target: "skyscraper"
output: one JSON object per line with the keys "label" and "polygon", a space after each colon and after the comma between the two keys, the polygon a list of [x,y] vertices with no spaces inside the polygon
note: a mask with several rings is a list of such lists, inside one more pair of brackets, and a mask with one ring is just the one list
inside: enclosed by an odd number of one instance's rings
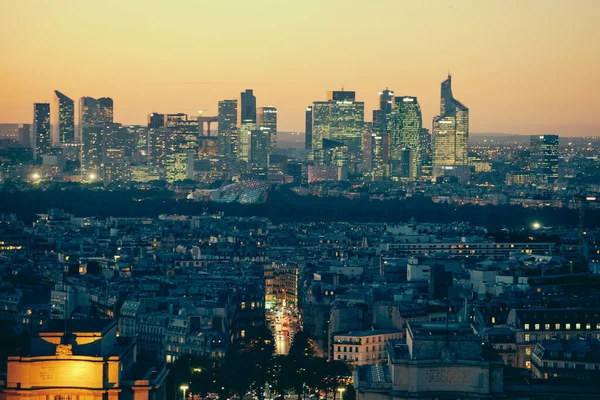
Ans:
{"label": "skyscraper", "polygon": [[52,121],[55,131],[55,138],[58,139],[58,143],[63,144],[71,144],[75,143],[74,101],[73,100],[57,90],[55,90],[54,105],[52,112]]}
{"label": "skyscraper", "polygon": [[41,159],[44,154],[49,154],[52,146],[50,124],[50,103],[34,103],[34,108],[33,125],[31,131],[33,136],[31,142],[32,142],[34,158],[37,160]]}
{"label": "skyscraper", "polygon": [[241,92],[240,99],[240,125],[244,123],[257,123],[256,97],[254,95],[252,89],[246,89],[245,92]]}
{"label": "skyscraper", "polygon": [[270,141],[270,133],[269,129],[265,129],[262,127],[255,129],[250,132],[250,145],[249,170],[254,177],[262,180],[267,178]]}
{"label": "skyscraper", "polygon": [[468,170],[468,135],[469,109],[453,97],[451,85],[451,75],[441,84],[441,98],[440,115],[433,118],[433,126],[432,142],[433,150],[433,170],[434,177],[450,174],[464,176],[463,170]]}
{"label": "skyscraper", "polygon": [[559,135],[532,135],[530,138],[530,168],[532,175],[532,181],[538,184],[553,184],[558,180],[559,176],[558,170],[559,164]]}
{"label": "skyscraper", "polygon": [[112,99],[107,97],[97,99],[90,97],[81,97],[79,101],[79,126],[113,123],[114,108]]}
{"label": "skyscraper", "polygon": [[313,119],[312,110],[313,112],[313,107],[309,105],[306,109],[305,114],[305,149],[311,150],[312,146],[312,141],[313,129],[312,125]]}
{"label": "skyscraper", "polygon": [[149,114],[148,117],[148,128],[151,129],[160,129],[166,127],[166,122],[165,115],[160,113],[152,112],[154,113]]}
{"label": "skyscraper", "polygon": [[229,156],[235,156],[234,151],[237,146],[233,141],[233,137],[232,133],[236,126],[238,114],[238,104],[237,100],[223,100],[218,102],[218,151],[220,155]]}
{"label": "skyscraper", "polygon": [[276,148],[277,144],[277,110],[275,107],[267,106],[257,108],[257,125],[261,128],[265,128],[269,133],[270,149],[272,150]]}
{"label": "skyscraper", "polygon": [[379,98],[380,108],[377,110],[373,110],[373,130],[376,132],[385,132],[388,127],[387,119],[392,110],[393,99],[394,97],[394,92],[389,90],[387,88],[379,93],[380,99]]}
{"label": "skyscraper", "polygon": [[420,141],[420,137],[422,126],[422,116],[417,97],[405,96],[394,97],[393,107],[386,117],[387,123],[387,131],[390,135],[390,146],[391,176],[397,178],[405,178],[413,180],[417,179],[420,174],[420,162],[421,158]]}
{"label": "skyscraper", "polygon": [[359,102],[355,101],[355,92],[343,91],[328,92],[328,101],[317,101],[313,103],[312,136],[312,150],[320,150],[323,146],[323,139],[329,139],[342,143],[348,147],[349,151],[353,152],[360,151],[361,147],[361,141],[364,124],[364,102]]}

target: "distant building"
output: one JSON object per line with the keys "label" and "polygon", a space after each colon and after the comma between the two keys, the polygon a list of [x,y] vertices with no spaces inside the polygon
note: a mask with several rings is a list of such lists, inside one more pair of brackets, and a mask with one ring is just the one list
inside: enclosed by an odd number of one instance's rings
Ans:
{"label": "distant building", "polygon": [[420,139],[422,127],[422,117],[420,107],[416,97],[406,96],[394,97],[393,106],[390,113],[386,116],[387,124],[387,130],[390,135],[390,152],[391,174],[393,178],[415,180],[420,176],[421,164],[421,147]]}
{"label": "distant building", "polygon": [[435,117],[433,121],[432,146],[433,148],[433,173],[434,177],[452,175],[454,171],[464,169],[468,164],[468,144],[469,122],[469,109],[453,97],[451,85],[451,76],[441,84],[441,98],[440,115]]}
{"label": "distant building", "polygon": [[166,119],[164,114],[154,112],[148,115],[148,124],[147,124],[149,129],[156,129],[165,128],[166,126]]}
{"label": "distant building", "polygon": [[263,180],[267,180],[270,141],[271,137],[270,138],[271,130],[262,128],[252,130],[250,133],[250,145],[249,166],[249,170],[253,177]]}
{"label": "distant building", "polygon": [[537,184],[553,184],[559,179],[559,135],[532,135],[530,138],[530,168],[533,182]]}
{"label": "distant building", "polygon": [[101,319],[99,320],[57,320],[50,323],[47,331],[39,333],[39,337],[32,338],[30,352],[8,357],[8,363],[6,387],[3,391],[3,398],[8,400],[24,398],[81,399],[142,399],[155,400],[166,399],[165,379],[168,373],[164,363],[136,363],[136,339],[124,339],[117,337],[117,325],[115,320]]}
{"label": "distant building", "polygon": [[379,133],[388,132],[388,117],[392,110],[392,105],[394,96],[394,92],[387,89],[387,88],[379,93],[379,100],[380,108],[376,110],[373,110],[373,128],[374,132]]}
{"label": "distant building", "polygon": [[75,120],[74,101],[70,98],[57,90],[55,90],[54,105],[52,112],[52,122],[55,132],[55,137],[57,140],[57,144],[71,144],[75,143]]}
{"label": "distant building", "polygon": [[234,141],[234,129],[235,131],[238,115],[238,105],[237,100],[223,100],[218,102],[218,151],[221,156],[236,156],[237,143]]}
{"label": "distant building", "polygon": [[321,150],[323,143],[323,139],[328,139],[343,143],[352,152],[360,151],[364,124],[364,102],[356,102],[354,92],[346,91],[329,92],[328,101],[317,101],[313,103],[312,136],[312,151]]}
{"label": "distant building", "polygon": [[309,105],[306,109],[305,114],[305,149],[312,149],[312,145],[313,127],[312,128],[313,117],[312,112],[313,114],[313,107]]}
{"label": "distant building", "polygon": [[32,142],[34,153],[34,159],[38,159],[41,160],[43,155],[50,154],[52,143],[50,123],[50,103],[34,103],[34,110],[32,130]]}
{"label": "distant building", "polygon": [[240,119],[239,124],[250,123],[256,124],[257,118],[256,98],[253,93],[253,89],[247,89],[240,94],[240,106],[239,117]]}
{"label": "distant building", "polygon": [[583,339],[576,338],[569,340],[557,340],[543,341],[537,344],[532,355],[532,372],[535,377],[539,379],[543,379],[570,380],[580,382],[588,382],[592,381],[596,382],[600,377],[600,341],[596,339]]}
{"label": "distant building", "polygon": [[273,151],[277,146],[277,109],[273,107],[264,106],[257,109],[257,126],[265,130],[268,130],[269,134],[270,147]]}

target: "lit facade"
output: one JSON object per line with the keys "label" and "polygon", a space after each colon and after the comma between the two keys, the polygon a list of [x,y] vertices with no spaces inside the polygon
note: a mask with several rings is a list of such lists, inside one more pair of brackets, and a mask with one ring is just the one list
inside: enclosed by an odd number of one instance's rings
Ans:
{"label": "lit facade", "polygon": [[237,100],[223,100],[218,102],[218,151],[220,155],[227,156],[235,156],[237,147],[234,141],[234,136],[233,131],[235,130],[238,116],[238,104]]}
{"label": "lit facade", "polygon": [[41,160],[43,155],[50,154],[52,143],[50,125],[50,103],[34,103],[34,110],[32,130],[31,129],[33,137],[32,141],[34,153],[34,158]]}
{"label": "lit facade", "polygon": [[333,359],[346,362],[352,365],[368,365],[381,364],[387,362],[387,342],[390,340],[401,339],[403,335],[401,331],[389,329],[390,330],[379,330],[352,332],[333,335]]}
{"label": "lit facade", "polygon": [[559,179],[559,135],[532,135],[530,138],[530,165],[533,181],[537,184],[553,184]]}
{"label": "lit facade", "polygon": [[32,339],[31,350],[26,354],[9,356],[8,361],[6,388],[0,397],[7,400],[26,398],[34,400],[56,399],[61,400],[121,399],[142,400],[158,400],[167,398],[164,383],[168,372],[164,364],[158,363],[144,366],[136,363],[136,340],[117,338],[116,320],[70,320],[65,324],[65,320],[55,320],[49,326],[48,331],[40,332],[38,337]]}
{"label": "lit facade", "polygon": [[469,109],[453,97],[451,85],[451,75],[441,85],[441,100],[440,115],[435,117],[433,121],[432,148],[433,146],[433,172],[434,176],[442,176],[446,175],[446,171],[452,171],[457,167],[463,167],[468,165],[468,144],[469,122]]}
{"label": "lit facade", "polygon": [[56,90],[54,100],[54,106],[52,110],[52,123],[56,132],[55,136],[60,144],[70,144],[75,143],[75,119],[74,102],[71,98]]}
{"label": "lit facade", "polygon": [[277,146],[277,109],[274,107],[266,107],[259,107],[257,110],[257,125],[262,129],[267,129],[269,132],[270,148],[274,150]]}
{"label": "lit facade", "polygon": [[403,178],[413,180],[417,179],[420,175],[421,159],[421,146],[422,116],[420,107],[416,97],[408,96],[394,97],[392,110],[386,118],[387,122],[387,130],[390,135],[390,153],[391,173],[394,178]]}
{"label": "lit facade", "polygon": [[361,142],[364,125],[364,102],[356,102],[354,99],[354,92],[330,92],[330,100],[326,101],[313,102],[312,137],[312,149],[317,150],[321,149],[323,144],[323,139],[329,139],[343,143],[348,147],[350,151],[359,151],[361,148]]}
{"label": "lit facade", "polygon": [[265,129],[261,127],[258,129],[252,130],[250,134],[250,144],[249,165],[249,169],[253,176],[260,179],[266,179],[268,171],[269,149],[270,145],[271,133],[270,129]]}
{"label": "lit facade", "polygon": [[379,98],[380,108],[373,111],[373,130],[378,133],[386,132],[388,128],[388,116],[392,111],[392,107],[394,95],[394,92],[389,90],[387,88],[379,93]]}

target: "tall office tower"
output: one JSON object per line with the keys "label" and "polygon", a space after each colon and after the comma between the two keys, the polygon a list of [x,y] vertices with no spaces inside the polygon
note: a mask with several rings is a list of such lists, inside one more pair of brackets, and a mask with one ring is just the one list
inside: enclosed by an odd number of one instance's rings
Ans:
{"label": "tall office tower", "polygon": [[[405,179],[416,180],[420,175],[421,158],[420,139],[422,127],[422,116],[419,104],[416,97],[408,96],[400,96],[394,98],[392,110],[386,118],[387,122],[387,131],[390,135],[390,145],[391,153],[390,157],[392,177],[398,179]],[[409,160],[405,159],[408,155]]]}
{"label": "tall office tower", "polygon": [[322,139],[320,148],[313,150],[315,165],[308,166],[308,182],[347,180],[349,167],[351,156],[347,145],[341,142],[328,139]]}
{"label": "tall office tower", "polygon": [[237,157],[238,161],[242,161],[249,164],[250,160],[251,132],[257,128],[256,123],[246,122],[247,123],[242,123],[237,131],[238,135],[237,142]]}
{"label": "tall office tower", "polygon": [[200,146],[199,127],[200,122],[195,119],[188,119],[188,115],[183,113],[178,113],[176,114],[167,114],[165,117],[165,124],[167,129],[171,131],[171,136],[173,140],[171,144],[172,150],[176,152],[185,152],[189,150],[197,152]]}
{"label": "tall office tower", "polygon": [[79,127],[100,124],[113,123],[114,115],[114,106],[112,98],[100,98],[96,99],[91,97],[81,97],[79,101]]}
{"label": "tall office tower", "polygon": [[365,159],[365,163],[373,181],[381,181],[388,178],[390,173],[390,135],[386,132],[379,132],[377,133],[367,133],[365,138],[367,142],[365,148],[364,153],[368,155]]}
{"label": "tall office tower", "polygon": [[552,184],[556,182],[559,176],[558,172],[559,162],[559,135],[532,135],[530,138],[530,170],[532,174],[532,181],[538,184]]}
{"label": "tall office tower", "polygon": [[361,150],[361,141],[364,123],[364,102],[359,102],[355,101],[355,93],[347,91],[334,91],[328,93],[329,100],[325,101],[317,101],[313,103],[312,136],[312,149],[317,150],[321,149],[323,145],[323,139],[333,140],[342,143],[347,146],[350,152],[356,152]]}
{"label": "tall office tower", "polygon": [[163,128],[164,129],[149,129],[148,134],[148,152],[147,150],[148,158],[148,163],[157,167],[162,178],[166,176],[166,164],[168,155],[173,153],[172,148],[173,141],[171,131]]}
{"label": "tall office tower", "polygon": [[223,100],[218,102],[218,153],[222,156],[233,156],[233,145],[232,130],[234,130],[236,126],[238,114],[238,105],[237,100]]}
{"label": "tall office tower", "polygon": [[393,100],[394,96],[394,92],[389,90],[387,88],[379,93],[379,98],[380,108],[373,111],[373,129],[376,133],[383,132],[387,131],[388,125],[387,120],[388,116],[392,111]]}
{"label": "tall office tower", "polygon": [[34,159],[41,160],[43,156],[50,153],[52,145],[50,122],[50,103],[34,103],[34,110],[32,130],[32,140]]}
{"label": "tall office tower", "polygon": [[134,146],[133,139],[129,134],[129,130],[125,128],[120,124],[110,123],[104,124],[85,125],[82,130],[81,167],[81,175],[86,180],[91,174],[99,177],[103,176],[106,154],[110,151],[114,152],[118,151],[131,153]]}
{"label": "tall office tower", "polygon": [[256,179],[266,180],[268,173],[268,166],[270,142],[270,130],[261,128],[252,130],[250,133],[250,144],[249,171]]}
{"label": "tall office tower", "polygon": [[26,148],[30,148],[32,147],[31,136],[31,128],[32,128],[31,124],[19,124],[17,134],[18,138],[17,140]]}
{"label": "tall office tower", "polygon": [[59,91],[55,90],[54,105],[52,112],[52,122],[55,132],[54,137],[58,144],[71,144],[75,143],[75,124],[74,101]]}
{"label": "tall office tower", "polygon": [[423,127],[420,134],[421,164],[421,176],[430,176],[432,171],[432,158],[431,135],[429,129]]}
{"label": "tall office tower", "polygon": [[309,105],[306,109],[305,114],[305,149],[309,150],[312,149],[312,144],[313,126],[312,128],[313,114],[312,116],[313,107]]}
{"label": "tall office tower", "polygon": [[161,129],[166,127],[166,118],[164,114],[154,112],[148,115],[148,128],[151,129]]}
{"label": "tall office tower", "polygon": [[468,135],[469,109],[453,97],[451,85],[451,75],[441,84],[441,100],[440,115],[433,118],[433,132],[432,136],[433,156],[433,173],[434,177],[446,175],[454,175],[461,179],[466,178],[468,181]]}
{"label": "tall office tower", "polygon": [[269,106],[264,107],[259,107],[257,110],[257,126],[262,128],[266,128],[269,132],[270,140],[270,149],[273,150],[277,147],[277,108]]}
{"label": "tall office tower", "polygon": [[239,124],[248,123],[256,123],[257,121],[256,98],[253,93],[253,89],[246,89],[245,92],[241,92],[240,99],[240,119]]}

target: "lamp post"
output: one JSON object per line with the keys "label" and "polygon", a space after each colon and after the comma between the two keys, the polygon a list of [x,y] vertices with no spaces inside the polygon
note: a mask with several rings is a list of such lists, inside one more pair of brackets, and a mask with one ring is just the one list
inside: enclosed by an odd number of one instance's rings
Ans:
{"label": "lamp post", "polygon": [[340,387],[337,389],[340,393],[339,398],[341,399],[339,400],[343,400],[343,394],[345,390],[345,388],[344,387]]}
{"label": "lamp post", "polygon": [[189,387],[188,386],[184,384],[185,385],[181,385],[180,388],[182,391],[182,398],[185,400],[186,398],[186,392]]}

